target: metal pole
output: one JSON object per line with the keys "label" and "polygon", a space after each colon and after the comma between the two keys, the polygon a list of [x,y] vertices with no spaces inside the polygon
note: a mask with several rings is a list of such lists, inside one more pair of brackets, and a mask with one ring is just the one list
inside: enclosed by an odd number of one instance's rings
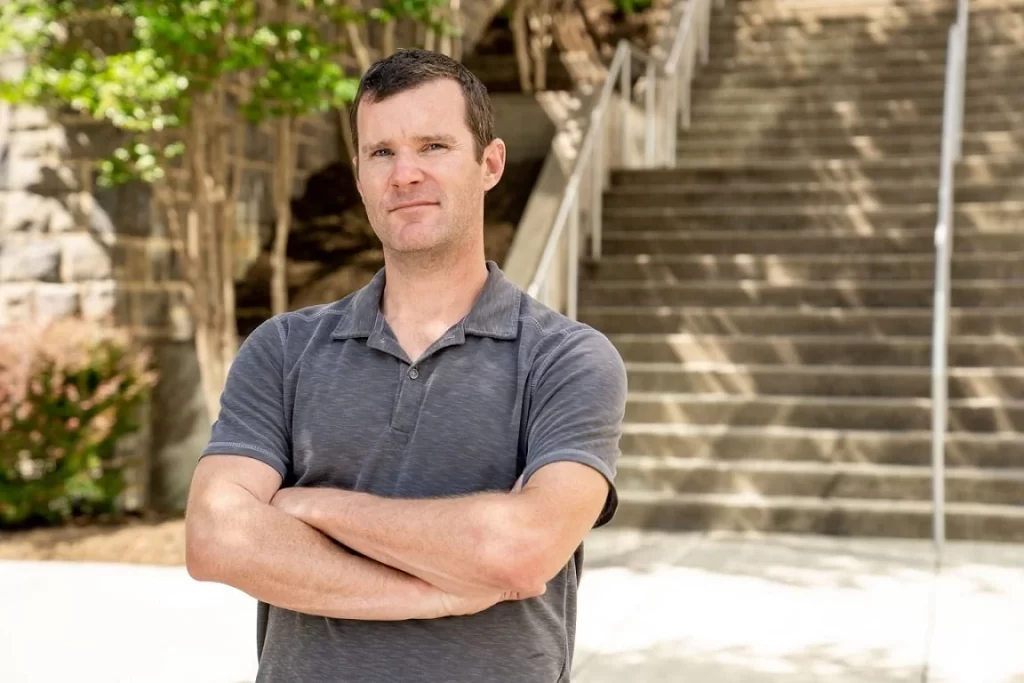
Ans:
{"label": "metal pole", "polygon": [[579,194],[573,200],[569,215],[567,242],[567,280],[566,303],[566,314],[570,319],[577,320],[577,312],[578,277],[579,255]]}
{"label": "metal pole", "polygon": [[680,82],[678,70],[667,76],[666,86],[670,86],[665,94],[666,104],[669,111],[664,123],[666,131],[665,158],[666,165],[673,169],[676,165],[677,136],[679,123],[679,94]]}
{"label": "metal pole", "polygon": [[655,65],[653,59],[648,58],[646,66],[645,87],[645,166],[649,168],[654,165],[655,145]]}
{"label": "metal pole", "polygon": [[602,112],[600,123],[600,130],[596,131],[595,141],[590,162],[591,166],[591,231],[591,256],[595,261],[601,257],[602,224],[603,212],[603,195],[605,175],[604,168],[604,148],[606,130],[604,112]]}
{"label": "metal pole", "polygon": [[944,102],[939,200],[939,219],[935,235],[937,263],[934,296],[932,355],[932,439],[933,539],[937,557],[941,557],[945,539],[944,450],[947,426],[948,401],[947,352],[950,305],[950,279],[952,239],[954,161],[956,141],[956,123],[959,91],[955,71],[961,47],[957,39],[957,26],[949,30],[949,45],[947,57],[947,73]]}
{"label": "metal pole", "polygon": [[620,131],[621,139],[620,164],[624,168],[629,166],[630,152],[630,127],[629,122],[632,99],[632,91],[631,86],[632,80],[631,63],[632,49],[627,48],[624,57],[620,74],[621,108],[621,127]]}
{"label": "metal pole", "polygon": [[706,65],[709,59],[710,39],[710,20],[711,16],[710,5],[710,0],[703,0],[703,4],[701,8],[701,14],[699,26],[700,36],[701,63]]}

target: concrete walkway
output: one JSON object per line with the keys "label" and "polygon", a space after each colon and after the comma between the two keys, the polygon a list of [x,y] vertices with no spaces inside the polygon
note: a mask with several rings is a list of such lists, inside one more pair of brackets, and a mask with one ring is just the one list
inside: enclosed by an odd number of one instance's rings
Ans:
{"label": "concrete walkway", "polygon": [[[762,683],[835,682],[1024,683],[1024,546],[953,544],[937,577],[929,543],[780,536],[762,538],[731,535],[643,534],[615,530],[594,533],[589,542],[582,586],[574,683]],[[73,680],[80,683],[244,683],[254,680],[254,602],[228,587],[193,582],[182,568],[87,564],[0,562],[0,681],[7,683],[48,683]]]}

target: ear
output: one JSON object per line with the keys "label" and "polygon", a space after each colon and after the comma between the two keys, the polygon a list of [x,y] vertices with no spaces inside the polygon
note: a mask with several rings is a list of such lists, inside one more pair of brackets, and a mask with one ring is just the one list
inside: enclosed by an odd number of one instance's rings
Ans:
{"label": "ear", "polygon": [[500,139],[496,137],[484,150],[482,161],[483,175],[485,191],[488,191],[498,184],[503,174],[506,160],[506,147],[504,142]]}
{"label": "ear", "polygon": [[363,194],[360,181],[359,174],[358,156],[354,156],[352,159],[352,166],[354,173],[356,184],[357,190],[362,198]]}

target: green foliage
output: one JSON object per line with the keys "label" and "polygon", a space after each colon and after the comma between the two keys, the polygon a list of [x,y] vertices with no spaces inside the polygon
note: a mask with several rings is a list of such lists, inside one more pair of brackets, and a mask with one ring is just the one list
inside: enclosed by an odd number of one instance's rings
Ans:
{"label": "green foliage", "polygon": [[0,344],[0,526],[63,522],[73,517],[117,513],[122,510],[126,467],[134,463],[131,459],[117,458],[116,442],[139,429],[134,417],[156,378],[147,368],[147,357],[118,332],[103,331],[79,321],[65,320],[50,325],[6,330]]}
{"label": "green foliage", "polygon": [[356,11],[342,0],[292,0],[289,15],[262,17],[258,0],[114,0],[108,3],[61,0],[5,0],[0,3],[0,53],[20,52],[29,59],[25,76],[11,83],[0,83],[0,98],[18,104],[68,108],[96,119],[104,119],[129,134],[130,142],[101,163],[100,183],[107,185],[138,179],[149,182],[161,179],[170,160],[182,153],[181,143],[156,145],[145,135],[187,126],[198,97],[242,74],[250,79],[239,109],[248,122],[321,112],[353,100],[358,80],[345,72],[343,57],[351,47],[342,40],[338,28],[349,22],[386,21],[407,17],[442,32],[447,26],[435,18],[444,0],[390,0],[371,12]]}
{"label": "green foliage", "polygon": [[613,0],[613,5],[625,15],[630,15],[645,11],[653,7],[653,0]]}

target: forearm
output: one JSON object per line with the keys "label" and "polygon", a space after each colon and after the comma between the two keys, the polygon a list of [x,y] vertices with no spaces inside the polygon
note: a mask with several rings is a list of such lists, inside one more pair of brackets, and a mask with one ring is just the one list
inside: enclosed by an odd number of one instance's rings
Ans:
{"label": "forearm", "polygon": [[[515,493],[483,493],[457,498],[404,500],[331,489],[306,490],[312,495],[293,511],[297,517],[347,546],[371,558],[424,580],[445,591],[466,594],[500,591],[533,591],[543,586],[524,585],[514,568],[506,565],[503,559],[526,545],[524,541],[529,524],[516,525]],[[508,530],[522,529],[522,535]]]}
{"label": "forearm", "polygon": [[317,530],[279,510],[255,500],[234,504],[229,515],[224,510],[190,511],[190,551],[196,556],[194,576],[199,579],[225,583],[269,604],[299,612],[329,617],[365,620],[401,620],[431,617],[437,603],[437,589],[417,578],[365,558],[358,557],[339,547]]}

